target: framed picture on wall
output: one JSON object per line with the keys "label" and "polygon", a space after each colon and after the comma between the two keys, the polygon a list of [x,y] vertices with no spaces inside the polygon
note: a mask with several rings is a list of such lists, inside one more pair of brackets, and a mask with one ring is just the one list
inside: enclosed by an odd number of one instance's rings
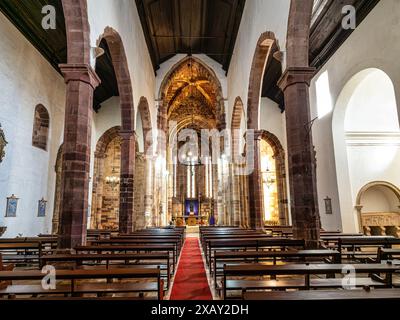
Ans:
{"label": "framed picture on wall", "polygon": [[327,197],[324,200],[325,206],[325,210],[326,214],[333,214],[332,209],[332,203],[331,198]]}
{"label": "framed picture on wall", "polygon": [[6,213],[5,217],[16,217],[17,210],[17,206],[19,198],[17,198],[13,193],[12,196],[11,196],[7,198]]}
{"label": "framed picture on wall", "polygon": [[38,217],[45,217],[46,215],[46,211],[47,201],[42,198],[42,199],[38,201]]}

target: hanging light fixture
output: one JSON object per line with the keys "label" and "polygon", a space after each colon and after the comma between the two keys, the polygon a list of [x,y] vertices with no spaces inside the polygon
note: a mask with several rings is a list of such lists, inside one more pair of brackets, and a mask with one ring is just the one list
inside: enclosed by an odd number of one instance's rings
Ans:
{"label": "hanging light fixture", "polygon": [[266,167],[265,171],[262,172],[263,179],[263,183],[267,183],[266,184],[269,189],[276,181],[276,174],[275,172],[270,170],[270,164],[268,160],[268,157],[263,157],[262,161],[266,163]]}
{"label": "hanging light fixture", "polygon": [[106,177],[105,179],[106,183],[110,186],[113,191],[115,191],[117,187],[120,183],[120,177],[118,174],[114,165],[115,161],[115,144],[113,147],[113,168],[111,174]]}

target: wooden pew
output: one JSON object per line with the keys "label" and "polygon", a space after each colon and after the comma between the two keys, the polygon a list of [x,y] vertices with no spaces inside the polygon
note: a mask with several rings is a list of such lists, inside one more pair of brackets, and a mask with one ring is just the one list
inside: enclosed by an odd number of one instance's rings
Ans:
{"label": "wooden pew", "polygon": [[[12,271],[14,269],[14,265],[12,264],[8,265],[4,265],[3,262],[3,258],[1,252],[0,255],[0,271]],[[4,289],[5,288],[12,283],[10,282],[1,282],[0,280],[0,289]]]}
{"label": "wooden pew", "polygon": [[352,238],[359,237],[364,237],[364,235],[362,234],[350,235],[352,234],[331,234],[329,235],[321,235],[320,238],[320,243],[322,247],[332,249],[337,249],[338,247],[338,245],[339,239],[343,238],[352,237]]}
{"label": "wooden pew", "polygon": [[395,249],[383,248],[380,247],[378,250],[377,262],[380,263],[385,260],[400,259],[400,247],[399,249]]}
{"label": "wooden pew", "polygon": [[[379,248],[378,252],[377,263],[381,263],[385,262],[398,265],[400,264],[400,248],[395,249],[389,248]],[[400,288],[400,282],[398,281],[393,283],[394,288]]]}
{"label": "wooden pew", "polygon": [[268,248],[278,248],[281,250],[286,250],[287,248],[291,248],[296,247],[301,249],[305,249],[305,240],[296,240],[292,239],[282,238],[260,237],[262,238],[248,239],[243,239],[237,238],[233,239],[213,240],[208,241],[208,250],[206,254],[206,260],[210,268],[213,261],[213,253],[218,250],[220,251],[233,250],[246,250],[250,249],[256,251],[262,250]]}
{"label": "wooden pew", "polygon": [[204,228],[200,227],[200,239],[202,239],[203,235],[208,234],[224,234],[233,233],[244,232],[253,231],[253,232],[256,230],[248,229],[243,229],[236,227],[232,228],[226,227],[228,228],[214,228],[216,227],[208,228]]}
{"label": "wooden pew", "polygon": [[74,248],[77,253],[93,253],[98,254],[111,252],[112,253],[126,253],[124,254],[131,253],[162,252],[166,252],[172,256],[172,272],[175,272],[175,270],[177,259],[175,255],[175,248],[173,245],[163,244],[152,244],[146,245],[129,244],[125,245],[98,245],[78,246]]}
{"label": "wooden pew", "polygon": [[[40,269],[45,265],[63,262],[72,263],[75,268],[83,267],[87,262],[91,262],[90,266],[100,267],[104,267],[107,269],[119,267],[125,267],[132,268],[135,266],[142,268],[146,267],[155,268],[160,267],[161,272],[165,268],[167,281],[166,284],[168,289],[170,284],[171,270],[170,255],[166,252],[161,253],[129,254],[54,254],[44,255],[39,259],[41,260]],[[147,262],[151,262],[152,264],[148,266]],[[105,265],[101,264],[105,261]],[[109,262],[114,262],[113,264]],[[118,264],[114,263],[119,262]]]}
{"label": "wooden pew", "polygon": [[172,235],[164,234],[155,234],[141,233],[143,234],[137,233],[132,233],[134,234],[122,235],[114,236],[107,240],[148,240],[146,239],[153,240],[161,240],[172,241],[178,245],[178,252],[180,252],[182,248],[184,240],[183,236],[180,234],[170,234]]}
{"label": "wooden pew", "polygon": [[102,239],[108,239],[113,235],[114,235],[118,234],[118,230],[94,229],[90,229],[88,230],[87,231],[87,240],[88,242]]}
{"label": "wooden pew", "polygon": [[249,238],[266,237],[271,238],[272,236],[267,234],[258,232],[251,231],[237,231],[239,232],[231,233],[223,233],[213,234],[215,233],[209,234],[207,233],[202,235],[204,236],[201,239],[201,243],[204,251],[207,251],[207,242],[208,240],[227,239],[240,238],[244,239],[245,238]]}
{"label": "wooden pew", "polygon": [[0,252],[2,255],[3,261],[6,261],[8,263],[30,263],[34,264],[35,263],[39,263],[39,259],[42,254],[42,243],[38,242],[32,242],[34,243],[27,242],[7,243],[9,242],[1,243],[0,241]]}
{"label": "wooden pew", "polygon": [[364,289],[362,290],[343,290],[305,291],[279,292],[281,291],[265,292],[243,292],[243,300],[250,300],[255,301],[259,300],[268,301],[313,301],[346,300],[351,300],[364,301],[366,302],[374,300],[384,300],[388,299],[393,300],[400,300],[400,289],[386,289],[372,290]]}
{"label": "wooden pew", "polygon": [[143,231],[150,232],[148,231],[162,233],[179,232],[183,234],[185,234],[186,230],[186,227],[151,227],[144,229],[143,229],[139,231]]}
{"label": "wooden pew", "polygon": [[40,243],[42,247],[43,250],[48,249],[53,249],[57,247],[58,239],[57,237],[18,237],[16,238],[1,238],[0,240],[0,244],[19,243]]}
{"label": "wooden pew", "polygon": [[169,245],[173,246],[174,253],[174,257],[178,258],[180,254],[180,240],[178,239],[170,239],[172,238],[164,239],[124,239],[112,238],[114,239],[109,239],[99,240],[91,243],[95,246],[98,245],[149,245],[159,245],[157,244],[165,245]]}
{"label": "wooden pew", "polygon": [[217,278],[219,275],[223,275],[223,267],[226,265],[237,265],[241,264],[246,265],[253,263],[260,263],[263,261],[272,262],[275,266],[278,258],[286,262],[293,261],[305,263],[308,258],[313,260],[315,262],[316,258],[320,262],[338,263],[340,260],[340,253],[336,250],[291,250],[287,251],[262,251],[228,252],[215,252],[214,255],[213,266],[210,273],[214,276],[214,282],[217,289]]}
{"label": "wooden pew", "polygon": [[[118,294],[125,293],[150,292],[157,292],[157,296],[159,300],[163,300],[163,286],[160,274],[160,269],[120,269],[72,270],[57,270],[56,275],[56,280],[69,280],[70,284],[57,284],[56,290],[46,290],[40,285],[12,285],[0,291],[0,296],[7,296],[11,298],[18,295],[53,295],[58,294],[75,296],[85,294],[92,294],[103,295],[109,293]],[[39,271],[0,271],[0,281],[41,281],[45,275]],[[142,283],[131,283],[111,282],[112,279],[147,279],[147,281]],[[78,280],[93,280],[95,279],[106,279],[108,283],[77,283]],[[151,283],[148,279],[154,279]]]}
{"label": "wooden pew", "polygon": [[227,227],[207,226],[200,226],[199,231],[199,238],[201,243],[203,243],[203,238],[207,236],[216,235],[240,234],[246,234],[250,232],[255,232],[255,230],[248,229],[244,229],[237,227]]}
{"label": "wooden pew", "polygon": [[[311,275],[317,275],[340,274],[349,266],[346,264],[295,264],[277,265],[251,264],[249,265],[228,265],[224,267],[223,284],[223,298],[227,299],[227,291],[234,290],[287,289],[297,289],[338,288],[342,288],[342,279],[311,279]],[[400,271],[400,265],[382,264],[355,264],[351,266],[356,274],[386,274],[386,278],[382,282],[369,278],[357,278],[356,286],[385,287],[391,288],[393,284],[392,279],[393,273]],[[248,277],[271,276],[277,277],[281,275],[300,275],[304,276],[304,280],[291,279],[287,280],[228,280],[227,277]]]}
{"label": "wooden pew", "polygon": [[[338,239],[338,251],[341,252],[342,260],[345,255],[349,259],[356,261],[365,261],[374,262],[374,260],[377,256],[379,247],[390,248],[394,245],[400,245],[400,239],[388,236],[365,236],[363,237],[342,237]],[[364,251],[361,249],[367,249],[370,251]]]}

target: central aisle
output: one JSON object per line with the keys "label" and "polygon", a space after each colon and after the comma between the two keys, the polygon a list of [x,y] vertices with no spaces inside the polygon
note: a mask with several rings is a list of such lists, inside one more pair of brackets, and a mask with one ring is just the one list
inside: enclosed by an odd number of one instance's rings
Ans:
{"label": "central aisle", "polygon": [[208,283],[199,245],[198,238],[186,237],[178,268],[173,285],[170,300],[212,300],[212,295]]}

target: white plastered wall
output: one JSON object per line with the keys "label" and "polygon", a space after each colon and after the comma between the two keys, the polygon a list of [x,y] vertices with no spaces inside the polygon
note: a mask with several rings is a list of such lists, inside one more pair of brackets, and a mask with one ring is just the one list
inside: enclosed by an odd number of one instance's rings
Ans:
{"label": "white plastered wall", "polygon": [[[362,71],[371,68],[377,68],[385,72],[391,79],[394,85],[397,101],[400,101],[400,73],[398,67],[398,53],[400,49],[400,2],[396,0],[386,0],[380,2],[325,65],[314,78],[311,85],[310,98],[312,118],[317,117],[316,81],[323,72],[328,71],[330,88],[334,110],[321,119],[316,121],[313,128],[313,136],[317,154],[317,177],[321,218],[323,227],[330,230],[341,229],[346,232],[353,232],[358,231],[358,223],[356,213],[354,208],[356,195],[360,186],[361,182],[353,186],[350,179],[345,140],[344,123],[346,107],[356,86],[364,75]],[[333,215],[326,215],[323,200],[327,196],[332,197]],[[336,124],[332,128],[332,121]],[[400,109],[399,102],[396,107]],[[365,169],[361,174],[365,175]]]}
{"label": "white plastered wall", "polygon": [[[65,106],[65,86],[63,78],[10,22],[4,15],[0,13],[0,32],[1,36],[0,49],[0,122],[4,130],[8,144],[6,148],[6,155],[0,166],[0,225],[8,226],[4,237],[14,237],[20,234],[24,236],[34,236],[40,233],[51,233],[51,224],[53,213],[55,182],[55,165],[57,153],[63,139],[64,114]],[[40,103],[44,105],[49,112],[50,120],[49,138],[46,151],[32,146],[32,134],[35,106]],[[6,204],[6,198],[13,194],[19,198],[16,218],[5,218]],[[46,217],[42,218],[37,217],[38,201],[43,198],[48,201],[46,213]]]}

